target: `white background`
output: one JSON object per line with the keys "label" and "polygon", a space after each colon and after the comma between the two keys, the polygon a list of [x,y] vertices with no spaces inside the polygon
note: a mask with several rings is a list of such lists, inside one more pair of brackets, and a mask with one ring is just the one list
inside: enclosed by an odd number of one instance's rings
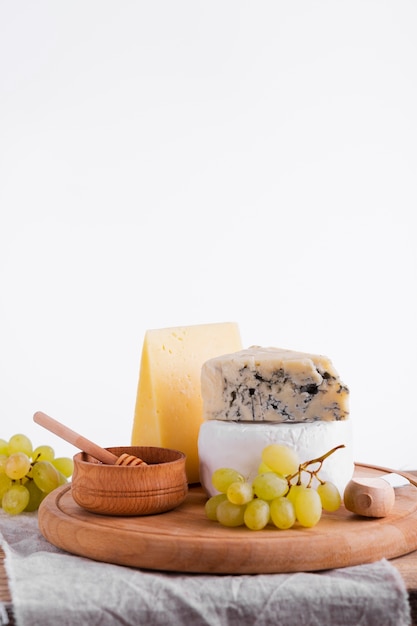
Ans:
{"label": "white background", "polygon": [[356,460],[398,468],[417,468],[415,434],[417,384],[416,232],[412,221],[417,199],[417,4],[412,1],[210,1],[0,1],[0,438],[24,431],[36,444],[51,443],[61,455],[77,451],[31,421],[34,411],[43,410],[102,445],[129,444],[143,338],[147,328],[227,321],[238,321],[244,345],[272,345],[327,354],[350,389]]}

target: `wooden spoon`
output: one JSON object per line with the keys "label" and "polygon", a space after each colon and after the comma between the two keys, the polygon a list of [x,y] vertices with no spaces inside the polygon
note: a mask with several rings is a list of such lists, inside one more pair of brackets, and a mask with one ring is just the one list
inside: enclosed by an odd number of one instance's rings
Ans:
{"label": "wooden spoon", "polygon": [[379,518],[387,516],[393,508],[395,501],[395,493],[394,489],[388,482],[381,478],[362,478],[358,477],[351,480],[347,485],[344,492],[344,504],[347,510],[362,516]]}
{"label": "wooden spoon", "polygon": [[147,465],[143,460],[135,456],[124,453],[118,457],[108,450],[99,446],[46,414],[42,412],[36,412],[33,417],[34,422],[40,425],[76,447],[80,450],[85,452],[105,464],[129,466]]}

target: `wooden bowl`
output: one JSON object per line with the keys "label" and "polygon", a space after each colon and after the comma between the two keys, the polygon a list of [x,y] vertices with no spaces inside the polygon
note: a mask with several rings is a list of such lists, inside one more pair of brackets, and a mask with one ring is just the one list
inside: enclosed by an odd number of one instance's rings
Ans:
{"label": "wooden bowl", "polygon": [[100,514],[120,516],[146,515],[160,513],[173,509],[185,500],[188,490],[185,466],[185,456],[182,452],[166,448],[133,446],[106,448],[118,456],[125,452],[139,457],[145,461],[148,465],[126,466],[103,464],[82,451],[74,456],[74,469],[71,484],[72,495],[75,502],[88,511]]}

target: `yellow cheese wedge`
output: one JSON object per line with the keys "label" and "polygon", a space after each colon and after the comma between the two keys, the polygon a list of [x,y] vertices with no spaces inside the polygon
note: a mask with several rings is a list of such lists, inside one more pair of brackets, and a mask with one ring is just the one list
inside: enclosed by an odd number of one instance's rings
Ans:
{"label": "yellow cheese wedge", "polygon": [[131,445],[160,446],[180,450],[186,454],[186,471],[189,484],[199,482],[198,436],[202,420],[201,369],[204,362],[216,356],[240,350],[242,346],[239,329],[236,323],[228,322],[150,330],[146,332],[143,345],[132,435]]}

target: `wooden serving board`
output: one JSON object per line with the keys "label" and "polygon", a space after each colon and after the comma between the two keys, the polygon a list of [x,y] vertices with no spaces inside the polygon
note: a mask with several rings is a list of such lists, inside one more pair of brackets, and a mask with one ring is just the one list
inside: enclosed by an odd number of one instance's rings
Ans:
{"label": "wooden serving board", "polygon": [[[296,526],[288,530],[279,530],[271,526],[259,531],[252,531],[243,527],[227,528],[206,518],[204,508],[206,497],[200,486],[190,488],[186,501],[175,510],[157,515],[138,517],[119,517],[103,516],[87,512],[76,504],[71,495],[71,485],[66,485],[49,494],[42,503],[38,513],[39,527],[44,537],[54,545],[73,554],[104,562],[147,569],[192,573],[227,574],[262,574],[321,570],[370,563],[383,558],[391,559],[417,550],[417,489],[414,483],[396,489],[396,500],[393,511],[385,519],[362,518],[348,512],[343,506],[335,513],[325,513],[316,527],[308,529]],[[357,464],[355,476],[380,476],[391,471]]]}

